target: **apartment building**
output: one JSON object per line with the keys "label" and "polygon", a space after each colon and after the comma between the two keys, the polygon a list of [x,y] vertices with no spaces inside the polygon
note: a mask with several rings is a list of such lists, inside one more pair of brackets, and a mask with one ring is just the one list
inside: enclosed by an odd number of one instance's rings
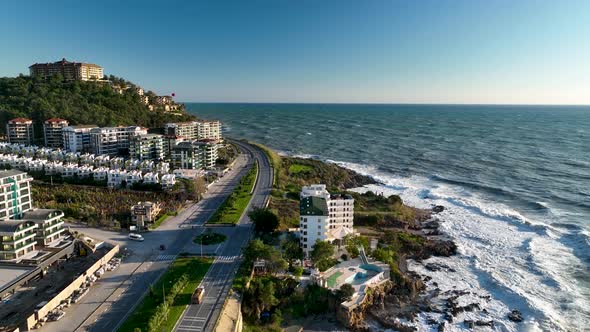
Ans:
{"label": "apartment building", "polygon": [[43,127],[44,141],[46,147],[60,149],[64,147],[64,140],[63,129],[69,125],[69,123],[67,120],[56,118],[52,118],[44,121]]}
{"label": "apartment building", "polygon": [[31,145],[34,143],[34,137],[33,122],[31,119],[23,118],[14,118],[16,119],[9,120],[6,126],[6,133],[9,143],[14,143],[18,144]]}
{"label": "apartment building", "polygon": [[36,232],[37,224],[31,221],[25,220],[5,220],[0,222],[0,260],[18,260],[28,253],[34,251],[37,244],[36,238]]}
{"label": "apartment building", "polygon": [[92,129],[99,128],[95,125],[79,125],[77,126],[67,126],[62,129],[63,137],[63,146],[64,150],[74,153],[86,153],[90,151],[91,147],[91,137],[90,133]]}
{"label": "apartment building", "polygon": [[173,103],[172,98],[171,96],[156,96],[154,99],[154,103],[157,105],[169,105]]}
{"label": "apartment building", "polygon": [[300,244],[307,258],[313,247],[317,241],[332,241],[344,238],[347,235],[353,233],[354,200],[351,195],[341,194],[331,194],[326,190],[326,186],[321,184],[317,184],[303,187],[300,196]]}
{"label": "apartment building", "polygon": [[179,142],[172,150],[172,161],[174,168],[191,169],[213,168],[218,157],[218,146],[216,142],[210,141],[200,141],[195,140],[191,141]]}
{"label": "apartment building", "polygon": [[181,136],[188,140],[212,140],[219,141],[222,139],[221,126],[221,122],[217,121],[212,121],[200,120],[198,121],[194,121],[178,123],[169,123],[165,124],[165,130],[166,134],[174,136]]}
{"label": "apartment building", "polygon": [[112,156],[120,154],[128,154],[130,145],[131,138],[134,136],[147,134],[147,130],[148,129],[136,126],[131,126],[127,127],[111,127],[95,128],[90,130],[90,151],[96,155],[110,155]]}
{"label": "apartment building", "polygon": [[24,172],[16,170],[8,170],[6,171],[0,171],[0,223],[11,218],[17,219],[21,218],[23,213],[29,211],[32,207],[30,183],[33,179]]}
{"label": "apartment building", "polygon": [[76,62],[69,62],[64,57],[61,61],[50,63],[36,63],[30,66],[29,65],[30,77],[38,77],[46,79],[53,76],[60,75],[66,80],[79,80],[83,81],[94,80],[100,80],[104,78],[103,68],[95,64]]}
{"label": "apartment building", "polygon": [[130,158],[142,161],[145,160],[150,160],[159,161],[165,159],[164,140],[163,135],[151,134],[144,134],[131,137],[131,140],[129,150]]}
{"label": "apartment building", "polygon": [[64,215],[63,211],[51,209],[34,209],[24,213],[22,217],[22,221],[29,221],[34,223],[38,226],[35,229],[35,239],[38,246],[45,247],[59,240],[62,236],[65,230],[63,226],[64,222],[62,219]]}

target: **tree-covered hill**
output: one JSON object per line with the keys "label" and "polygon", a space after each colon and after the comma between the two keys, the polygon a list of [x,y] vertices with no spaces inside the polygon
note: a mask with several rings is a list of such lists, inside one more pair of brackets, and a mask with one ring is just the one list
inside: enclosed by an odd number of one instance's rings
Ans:
{"label": "tree-covered hill", "polygon": [[[94,124],[100,126],[137,125],[148,127],[160,127],[166,122],[186,121],[194,117],[182,111],[178,114],[168,113],[161,111],[150,111],[147,106],[142,103],[138,94],[131,88],[120,94],[113,90],[109,84],[104,82],[84,82],[80,81],[68,82],[63,82],[60,77],[54,77],[47,81],[26,76],[0,78],[0,125],[0,133],[4,133],[6,121],[16,117],[33,118],[37,138],[41,132],[43,120],[55,117],[66,119],[71,125],[86,124]],[[121,79],[117,79],[116,84],[125,82],[127,86],[133,87],[134,85]]]}

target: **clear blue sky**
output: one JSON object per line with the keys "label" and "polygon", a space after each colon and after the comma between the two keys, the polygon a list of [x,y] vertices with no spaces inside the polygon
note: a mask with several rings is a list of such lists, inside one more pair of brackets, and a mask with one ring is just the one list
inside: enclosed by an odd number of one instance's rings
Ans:
{"label": "clear blue sky", "polygon": [[344,1],[297,0],[237,1],[35,1],[3,1],[0,13],[0,77],[28,73],[28,65],[37,62],[57,61],[62,58],[99,64],[104,67],[105,73],[124,77],[158,93],[164,94],[175,92],[180,101],[440,103],[483,103],[590,104],[590,1],[518,1],[512,0],[474,1],[444,0],[422,1]]}

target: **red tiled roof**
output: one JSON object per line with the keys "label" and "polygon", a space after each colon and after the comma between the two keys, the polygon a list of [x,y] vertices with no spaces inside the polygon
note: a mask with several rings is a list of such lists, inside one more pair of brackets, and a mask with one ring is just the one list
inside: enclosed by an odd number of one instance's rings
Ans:
{"label": "red tiled roof", "polygon": [[45,122],[49,123],[53,123],[68,122],[67,120],[59,118],[49,118],[51,119],[47,119]]}
{"label": "red tiled roof", "polygon": [[19,123],[28,122],[32,122],[32,120],[31,119],[23,118],[15,118],[11,120],[8,121],[11,123]]}

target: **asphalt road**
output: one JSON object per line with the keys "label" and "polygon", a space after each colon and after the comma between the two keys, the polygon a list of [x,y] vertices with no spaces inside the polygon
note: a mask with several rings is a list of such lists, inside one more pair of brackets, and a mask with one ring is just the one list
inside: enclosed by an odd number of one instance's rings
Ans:
{"label": "asphalt road", "polygon": [[[251,153],[247,152],[239,156],[232,170],[221,179],[210,187],[203,200],[185,209],[177,216],[171,217],[156,230],[148,233],[144,233],[145,242],[130,241],[124,233],[113,232],[81,226],[71,225],[75,229],[95,238],[118,244],[130,253],[117,270],[105,273],[101,280],[91,287],[89,292],[80,303],[66,309],[66,316],[59,321],[46,324],[41,331],[115,331],[139,303],[148,289],[166,270],[180,252],[200,252],[201,248],[191,242],[194,236],[204,231],[203,225],[212,214],[233,190],[241,178],[248,170],[253,161]],[[225,253],[225,246],[235,248],[233,235],[249,237],[248,232],[235,232],[240,226],[226,228],[218,230],[230,236],[229,240],[220,245],[203,247],[204,254],[218,254]],[[214,264],[210,270],[218,273],[219,264]],[[158,250],[159,244],[165,244],[167,248],[163,251]]]}
{"label": "asphalt road", "polygon": [[[205,290],[205,295],[202,303],[189,305],[175,327],[175,331],[182,332],[213,331],[222,309],[225,300],[231,287],[233,279],[239,267],[242,249],[246,245],[252,234],[252,223],[245,212],[238,224],[233,230],[233,234],[226,242],[221,251],[221,257],[217,257],[201,284]],[[244,151],[248,152],[259,163],[259,172],[253,195],[247,210],[248,211],[256,207],[265,207],[272,188],[273,171],[265,154],[260,148],[237,141],[232,141]]]}

